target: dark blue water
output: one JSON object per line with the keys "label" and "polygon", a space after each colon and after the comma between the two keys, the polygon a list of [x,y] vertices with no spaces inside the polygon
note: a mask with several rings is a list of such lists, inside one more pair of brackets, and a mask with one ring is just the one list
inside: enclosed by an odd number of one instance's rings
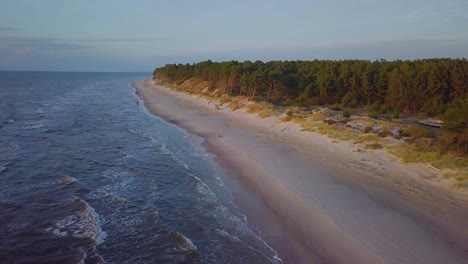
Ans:
{"label": "dark blue water", "polygon": [[126,73],[64,73],[0,72],[0,263],[267,263],[277,262],[276,254],[247,223],[233,203],[229,190],[223,184],[223,173],[199,145],[201,140],[148,113],[137,99],[130,82],[150,76],[145,74]]}

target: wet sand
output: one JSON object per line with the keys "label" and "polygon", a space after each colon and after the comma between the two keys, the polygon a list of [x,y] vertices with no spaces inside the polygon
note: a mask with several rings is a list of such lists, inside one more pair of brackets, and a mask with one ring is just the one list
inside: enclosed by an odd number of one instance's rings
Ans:
{"label": "wet sand", "polygon": [[240,111],[232,112],[224,107],[216,111],[214,104],[197,97],[173,91],[145,80],[133,84],[149,111],[193,133],[205,138],[204,147],[215,155],[217,160],[228,173],[227,183],[233,191],[235,201],[247,216],[250,223],[261,231],[263,236],[278,252],[284,263],[468,263],[468,198],[466,194],[449,190],[440,184],[422,180],[431,173],[429,169],[419,165],[405,165],[382,151],[357,152],[355,147],[346,142],[336,142],[318,134],[302,132],[296,125],[280,123],[276,117],[263,119]]}

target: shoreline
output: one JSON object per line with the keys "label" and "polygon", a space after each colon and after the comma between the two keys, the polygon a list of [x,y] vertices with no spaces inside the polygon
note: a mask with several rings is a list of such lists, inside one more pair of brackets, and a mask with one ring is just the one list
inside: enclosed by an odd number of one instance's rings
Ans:
{"label": "shoreline", "polygon": [[[206,139],[204,145],[208,151],[216,155],[216,159],[227,171],[230,176],[252,192],[266,206],[276,215],[296,243],[303,248],[291,254],[301,255],[304,260],[314,259],[319,262],[345,263],[350,261],[371,263],[405,261],[426,263],[452,260],[454,264],[468,257],[459,249],[466,249],[467,222],[468,200],[460,194],[449,193],[443,188],[419,182],[419,177],[428,171],[423,167],[403,164],[385,153],[377,151],[362,153],[353,152],[352,146],[345,142],[336,142],[324,136],[308,132],[301,132],[297,125],[279,122],[273,118],[262,119],[241,110],[235,112],[225,109],[215,110],[215,105],[203,99],[164,88],[148,80],[132,84],[150,112]],[[316,253],[307,255],[311,251]]]}

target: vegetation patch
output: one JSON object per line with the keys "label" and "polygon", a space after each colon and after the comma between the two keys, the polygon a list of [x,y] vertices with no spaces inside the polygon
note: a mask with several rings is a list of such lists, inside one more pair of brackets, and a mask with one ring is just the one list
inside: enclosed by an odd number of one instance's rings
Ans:
{"label": "vegetation patch", "polygon": [[314,112],[311,117],[312,120],[315,121],[322,121],[326,119],[327,118],[325,114],[321,112]]}
{"label": "vegetation patch", "polygon": [[404,128],[402,135],[405,136],[409,136],[413,138],[418,139],[416,138],[430,137],[430,135],[429,131],[425,128],[421,126],[411,126],[405,129]]}
{"label": "vegetation patch", "polygon": [[249,102],[246,107],[246,111],[249,113],[256,113],[259,117],[264,118],[270,116],[275,115],[279,112],[278,111],[272,104],[264,102]]}
{"label": "vegetation patch", "polygon": [[341,106],[338,104],[333,104],[335,105],[331,105],[330,108],[331,110],[336,111],[341,111]]}
{"label": "vegetation patch", "polygon": [[367,149],[374,150],[382,149],[384,147],[380,144],[376,143],[371,143],[373,144],[367,144],[365,148]]}
{"label": "vegetation patch", "polygon": [[365,133],[369,133],[373,131],[372,127],[368,126],[364,128],[363,132]]}
{"label": "vegetation patch", "polygon": [[292,110],[288,110],[285,114],[280,120],[280,121],[284,122],[288,122],[294,119],[294,112]]}
{"label": "vegetation patch", "polygon": [[461,170],[459,171],[454,171],[446,173],[445,172],[442,176],[443,179],[450,179],[455,181],[454,186],[455,188],[459,189],[463,188],[468,188],[468,171],[466,170]]}
{"label": "vegetation patch", "polygon": [[453,179],[459,182],[468,181],[468,172],[450,172],[442,175],[442,178],[447,179]]}
{"label": "vegetation patch", "polygon": [[356,138],[355,143],[370,143],[368,142],[377,143],[382,143],[382,139],[378,136],[373,134],[363,135]]}
{"label": "vegetation patch", "polygon": [[347,109],[343,111],[343,116],[344,118],[348,118],[351,117],[352,112],[348,109]]}
{"label": "vegetation patch", "polygon": [[232,101],[228,103],[228,107],[233,111],[235,111],[243,107],[243,104],[237,101]]}
{"label": "vegetation patch", "polygon": [[356,131],[352,129],[344,127],[340,127],[336,125],[329,125],[321,123],[318,123],[316,127],[318,133],[322,134],[334,139],[337,139],[346,141],[350,140],[354,140],[357,138]]}

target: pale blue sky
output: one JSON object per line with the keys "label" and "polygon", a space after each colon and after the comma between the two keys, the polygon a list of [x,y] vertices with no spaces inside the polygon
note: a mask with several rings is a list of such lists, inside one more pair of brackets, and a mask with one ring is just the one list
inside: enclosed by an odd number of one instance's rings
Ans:
{"label": "pale blue sky", "polygon": [[271,0],[241,0],[233,1],[197,0],[76,0],[0,0],[0,70],[148,71],[167,63],[189,63],[209,59],[216,60],[237,60],[354,59],[407,59],[441,57],[468,57],[468,0],[462,0],[291,0],[287,1]]}

